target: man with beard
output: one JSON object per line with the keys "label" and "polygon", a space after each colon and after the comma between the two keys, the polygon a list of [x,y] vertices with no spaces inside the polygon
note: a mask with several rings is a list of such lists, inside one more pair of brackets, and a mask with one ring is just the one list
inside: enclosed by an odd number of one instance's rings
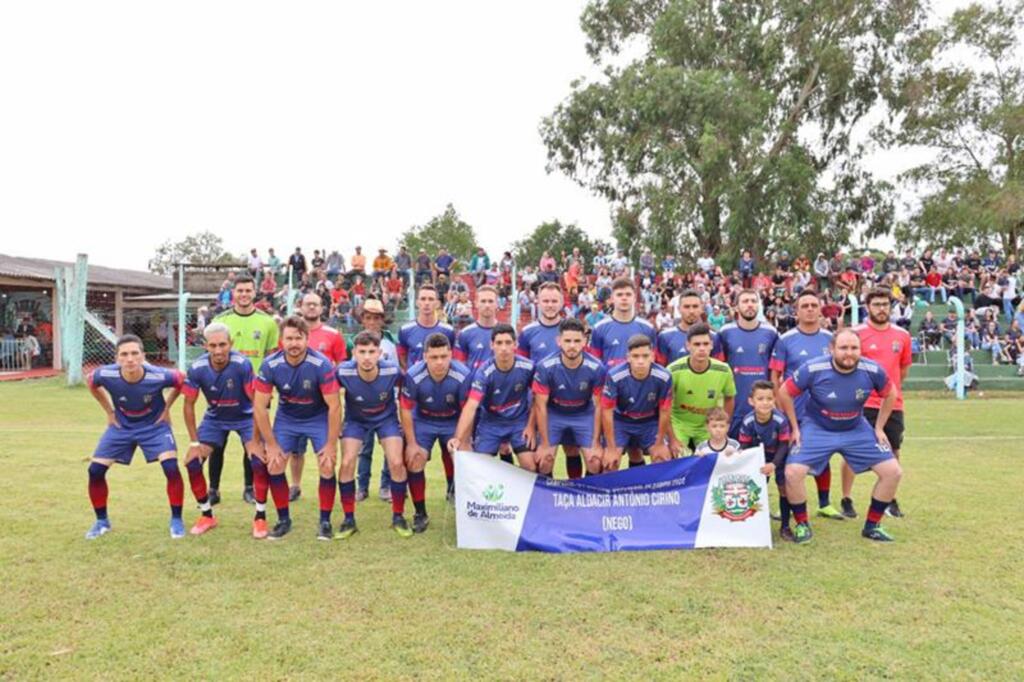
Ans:
{"label": "man with beard", "polygon": [[564,303],[562,291],[558,284],[549,282],[539,286],[537,298],[538,319],[525,326],[519,336],[517,350],[517,354],[530,359],[535,364],[558,351],[557,339],[559,332],[559,324]]}
{"label": "man with beard", "polygon": [[[688,289],[680,294],[678,304],[681,318],[678,326],[664,330],[658,334],[656,346],[656,361],[663,366],[667,366],[676,360],[687,355],[687,341],[689,328],[702,321],[704,306],[700,296],[696,290]],[[719,357],[721,353],[720,335],[712,331],[711,336],[713,357]]]}
{"label": "man with beard", "polygon": [[719,347],[715,357],[726,362],[731,368],[735,377],[736,399],[729,431],[729,438],[738,439],[740,426],[746,416],[753,408],[748,400],[753,384],[759,380],[771,380],[770,359],[779,335],[774,328],[760,323],[757,317],[760,300],[755,290],[744,289],[738,295],[736,322],[724,325],[718,335]]}

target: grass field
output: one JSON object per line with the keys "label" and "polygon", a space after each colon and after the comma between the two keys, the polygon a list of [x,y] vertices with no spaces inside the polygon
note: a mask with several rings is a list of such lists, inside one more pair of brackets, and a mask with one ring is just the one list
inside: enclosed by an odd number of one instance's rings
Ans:
{"label": "grass field", "polygon": [[[110,474],[112,534],[92,543],[81,538],[93,519],[86,493],[86,464],[104,421],[85,389],[67,389],[50,380],[0,384],[0,585],[0,678],[428,678],[682,678],[896,678],[1019,679],[1024,673],[1024,530],[1020,523],[1022,400],[1012,398],[909,400],[904,463],[907,471],[899,498],[909,518],[887,521],[899,542],[880,546],[859,538],[860,521],[816,521],[816,540],[809,546],[782,545],[771,551],[714,550],[555,556],[454,550],[454,518],[445,516],[439,461],[430,464],[428,496],[433,525],[426,535],[402,541],[388,529],[389,507],[373,498],[358,508],[361,532],[348,542],[316,543],[315,477],[294,512],[296,531],[276,545],[248,538],[251,508],[241,502],[238,445],[233,443],[226,469],[220,528],[204,537],[169,540],[163,478],[158,466],[119,467]],[[854,491],[859,510],[866,508],[871,477],[865,476]],[[198,512],[186,504],[187,525]],[[185,443],[180,416],[174,425]]]}

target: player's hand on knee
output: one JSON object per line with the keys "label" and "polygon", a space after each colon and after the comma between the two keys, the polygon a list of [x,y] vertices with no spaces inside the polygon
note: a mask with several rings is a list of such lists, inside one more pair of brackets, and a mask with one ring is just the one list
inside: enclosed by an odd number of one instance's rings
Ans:
{"label": "player's hand on knee", "polygon": [[673,435],[669,437],[668,446],[672,457],[680,457],[685,450],[685,445]]}
{"label": "player's hand on knee", "polygon": [[201,444],[197,445],[191,445],[186,453],[185,462],[187,464],[196,459],[203,461],[209,456],[210,452],[209,447]]}
{"label": "player's hand on knee", "polygon": [[333,474],[337,460],[337,443],[329,443],[322,449],[317,454],[322,472]]}
{"label": "player's hand on knee", "polygon": [[264,461],[271,467],[276,468],[281,467],[283,468],[285,458],[283,452],[280,447],[275,445],[276,446],[267,446],[266,451],[266,457]]}
{"label": "player's hand on knee", "polygon": [[251,456],[265,463],[267,462],[266,448],[262,442],[256,439],[254,439],[246,443],[246,452]]}
{"label": "player's hand on knee", "polygon": [[887,436],[884,431],[880,429],[876,429],[875,434],[878,441],[879,445],[882,449],[887,451],[891,451],[891,445]]}
{"label": "player's hand on knee", "polygon": [[650,453],[653,461],[660,462],[668,461],[671,457],[670,449],[663,443],[659,443],[651,448]]}

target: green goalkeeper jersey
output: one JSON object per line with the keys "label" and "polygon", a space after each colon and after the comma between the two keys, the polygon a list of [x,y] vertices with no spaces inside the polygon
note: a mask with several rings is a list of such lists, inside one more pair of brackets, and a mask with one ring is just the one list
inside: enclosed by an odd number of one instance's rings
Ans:
{"label": "green goalkeeper jersey", "polygon": [[691,438],[695,444],[707,439],[706,414],[712,407],[722,407],[725,398],[735,396],[736,390],[732,370],[726,363],[712,358],[708,367],[703,372],[696,372],[690,368],[689,356],[684,356],[670,364],[667,368],[671,374],[673,387],[673,402],[671,412],[672,425],[677,438],[685,443]]}
{"label": "green goalkeeper jersey", "polygon": [[278,349],[279,332],[277,324],[271,316],[259,310],[255,310],[247,315],[240,314],[231,309],[215,317],[213,321],[225,324],[231,330],[232,348],[248,357],[252,364],[254,373],[258,372],[263,358],[268,354]]}

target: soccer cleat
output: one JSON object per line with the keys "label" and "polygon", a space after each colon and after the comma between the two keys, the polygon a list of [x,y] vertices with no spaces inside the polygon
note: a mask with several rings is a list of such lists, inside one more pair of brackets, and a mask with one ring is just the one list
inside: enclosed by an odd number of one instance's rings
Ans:
{"label": "soccer cleat", "polygon": [[190,534],[195,535],[201,535],[217,527],[218,523],[217,519],[214,517],[200,516],[190,531]]}
{"label": "soccer cleat", "polygon": [[356,492],[355,499],[358,503],[366,500],[369,495],[365,489],[361,489]]}
{"label": "soccer cleat", "polygon": [[415,513],[412,525],[413,534],[414,533],[418,534],[426,531],[429,525],[429,518],[427,514]]}
{"label": "soccer cleat", "polygon": [[802,524],[797,524],[794,533],[794,542],[797,544],[805,544],[810,542],[813,538],[813,534],[809,524],[804,523]]}
{"label": "soccer cleat", "polygon": [[875,526],[871,529],[865,528],[862,531],[862,536],[873,541],[884,542],[891,542],[896,541],[894,537],[888,533],[885,529],[880,526]]}
{"label": "soccer cleat", "polygon": [[242,498],[245,503],[250,504],[255,504],[254,488],[251,486],[246,486],[244,489]]}
{"label": "soccer cleat", "polygon": [[210,488],[208,491],[208,499],[211,506],[218,505],[221,501],[221,497],[218,489]]}
{"label": "soccer cleat", "polygon": [[834,520],[845,520],[846,517],[838,510],[833,505],[829,504],[829,505],[819,508],[817,514],[822,517]]}
{"label": "soccer cleat", "polygon": [[895,518],[903,518],[904,514],[901,510],[896,499],[893,499],[886,509],[886,515]]}
{"label": "soccer cleat", "polygon": [[329,521],[320,522],[317,536],[317,540],[326,541],[332,540],[334,536],[332,527]]}
{"label": "soccer cleat", "polygon": [[795,542],[795,538],[794,534],[792,530],[789,526],[785,526],[780,528],[780,539],[784,541],[791,542]]}
{"label": "soccer cleat", "polygon": [[334,538],[341,540],[347,539],[359,531],[358,530],[354,519],[345,519],[339,526],[338,530],[335,534]]}
{"label": "soccer cleat", "polygon": [[104,535],[112,530],[109,520],[105,519],[97,519],[89,530],[85,533],[85,539],[90,540],[96,539]]}
{"label": "soccer cleat", "polygon": [[378,495],[380,500],[384,502],[391,502],[391,493],[390,488],[381,487]]}
{"label": "soccer cleat", "polygon": [[288,519],[283,519],[279,520],[272,530],[269,533],[267,537],[271,540],[276,540],[281,539],[291,531],[292,527],[292,522],[290,518]]}
{"label": "soccer cleat", "polygon": [[185,537],[185,530],[183,522],[181,518],[172,517],[169,524],[170,536],[173,539],[180,539]]}
{"label": "soccer cleat", "polygon": [[841,505],[842,513],[844,517],[852,519],[858,517],[851,498],[844,497],[841,501]]}
{"label": "soccer cleat", "polygon": [[394,517],[391,527],[400,537],[405,538],[412,537],[414,531],[409,526],[406,520],[403,516]]}
{"label": "soccer cleat", "polygon": [[252,526],[252,537],[256,539],[265,539],[268,535],[267,523],[265,519],[254,519]]}
{"label": "soccer cleat", "polygon": [[289,501],[293,502],[297,500],[301,497],[301,488],[298,486],[291,486],[289,490]]}

